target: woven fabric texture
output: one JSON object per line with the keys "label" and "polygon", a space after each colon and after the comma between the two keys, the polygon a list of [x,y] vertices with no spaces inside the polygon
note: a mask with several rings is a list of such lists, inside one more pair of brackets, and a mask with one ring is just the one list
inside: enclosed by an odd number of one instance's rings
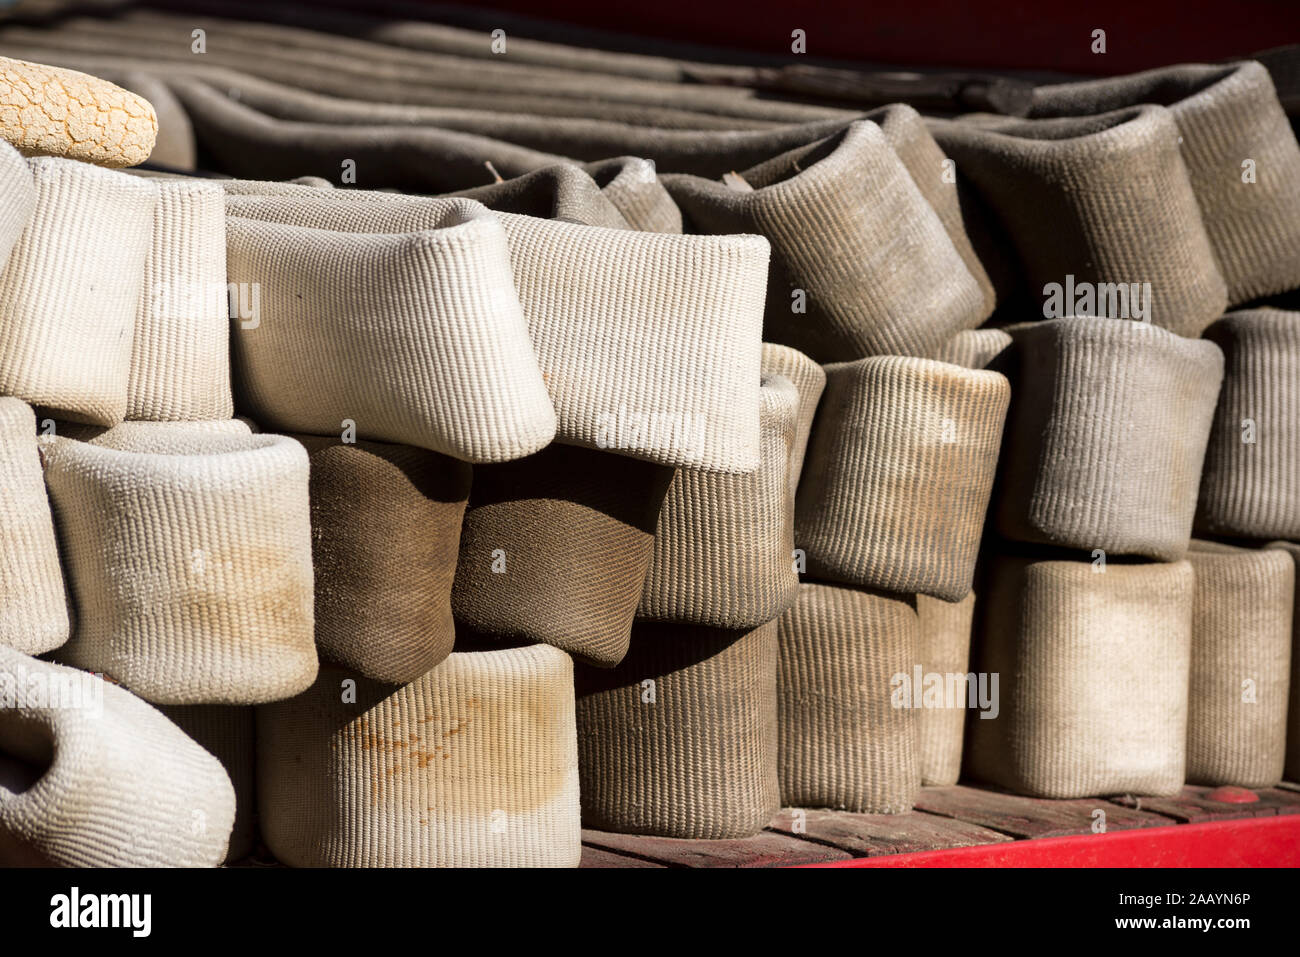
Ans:
{"label": "woven fabric texture", "polygon": [[37,446],[35,418],[30,408],[16,398],[0,398],[0,646],[33,655],[53,650],[67,642],[70,632],[67,598],[52,517]]}
{"label": "woven fabric texture", "polygon": [[[497,214],[508,238],[512,274],[541,371],[558,415],[558,438],[568,443],[617,451],[663,464],[740,473],[759,467],[758,410],[763,290],[770,246],[761,236],[688,237],[599,228],[503,213]],[[344,190],[324,191],[275,183],[249,186],[265,195],[227,195],[227,210],[233,215],[333,229],[384,232],[428,229],[453,201]]]}
{"label": "woven fabric texture", "polygon": [[320,657],[355,670],[374,680],[398,684],[416,680],[451,654],[455,636],[451,599],[463,516],[470,488],[471,468],[467,464],[417,447],[368,442],[345,443],[337,438],[294,436],[309,451],[315,636]]}
{"label": "woven fabric texture", "polygon": [[[930,675],[939,675],[945,692],[941,702],[935,706],[923,706],[917,715],[918,751],[922,786],[949,786],[957,784],[960,775],[965,724],[970,704],[970,684],[958,685],[953,675],[967,676],[973,674],[969,669],[975,596],[973,592],[960,602],[946,602],[923,595],[916,596],[916,611],[919,624],[917,660],[922,670],[923,693],[934,684]],[[948,687],[957,688],[962,694],[947,695]]]}
{"label": "woven fabric texture", "polygon": [[225,863],[230,864],[243,860],[253,853],[257,842],[255,776],[256,765],[255,732],[255,708],[246,706],[201,705],[176,706],[158,706],[158,710],[208,753],[219,760],[233,786],[235,798],[235,814]]}
{"label": "woven fabric texture", "polygon": [[586,164],[585,170],[599,186],[603,194],[619,212],[629,226],[640,231],[679,234],[683,231],[681,212],[658,179],[654,162],[638,157],[622,156]]}
{"label": "woven fabric texture", "polygon": [[[795,122],[810,117],[852,115],[850,110],[761,99],[750,89],[722,86],[699,87],[586,68],[568,69],[566,64],[504,63],[514,57],[483,57],[472,63],[463,55],[445,56],[429,51],[416,51],[362,37],[363,30],[348,30],[348,37],[302,28],[190,15],[182,17],[138,10],[120,19],[77,18],[40,31],[8,29],[4,38],[15,43],[37,40],[51,48],[92,53],[109,47],[116,53],[159,61],[156,68],[178,72],[194,60],[188,43],[175,45],[176,29],[200,26],[238,40],[223,47],[210,46],[203,61],[275,84],[352,100],[341,107],[393,105],[395,116],[407,116],[406,105],[476,107],[479,112],[507,113],[515,125],[522,125],[523,114],[577,118],[595,114],[627,124],[662,116],[714,117],[717,124],[728,118],[757,122]],[[512,49],[519,38],[512,32]]]}
{"label": "woven fabric texture", "polygon": [[879,354],[930,355],[957,330],[977,326],[988,314],[978,282],[971,275],[941,222],[876,124],[863,121],[811,149],[785,154],[740,174],[752,190],[740,190],[722,182],[681,175],[665,175],[662,181],[682,210],[687,230],[704,233],[758,233],[772,242],[772,266],[768,286],[765,338],[797,348],[820,362],[845,361]]}
{"label": "woven fabric texture", "polygon": [[144,264],[144,281],[135,322],[125,416],[130,419],[187,421],[230,418],[234,412],[230,378],[229,323],[226,260],[224,192],[216,183],[182,180],[156,181],[156,198],[149,251]]}
{"label": "woven fabric texture", "polygon": [[562,651],[544,645],[485,652],[457,652],[417,680],[397,689],[327,664],[316,682],[303,696],[257,708],[259,810],[262,836],[279,861],[301,867],[577,867],[581,851],[572,661]]}
{"label": "woven fabric texture", "polygon": [[948,175],[949,167],[948,159],[932,136],[923,117],[912,107],[898,102],[869,112],[864,116],[879,125],[886,139],[906,168],[926,201],[935,211],[971,275],[979,285],[983,299],[981,314],[985,316],[991,314],[997,301],[994,286],[966,230],[955,175]]}
{"label": "woven fabric texture", "polygon": [[989,367],[994,360],[1012,345],[1012,336],[1002,328],[987,327],[959,332],[945,343],[936,356],[936,360],[972,369],[981,369]]}
{"label": "woven fabric texture", "polygon": [[[369,40],[223,20],[212,23],[222,36],[240,36],[239,49],[215,50],[199,59],[161,39],[175,34],[178,24],[153,24],[144,35],[135,14],[129,24],[81,19],[45,31],[4,30],[5,46],[39,43],[41,58],[104,71],[152,58],[156,74],[181,87],[201,137],[242,175],[288,175],[271,169],[309,162],[323,173],[342,155],[362,156],[371,185],[434,192],[482,183],[482,160],[489,159],[507,176],[535,166],[507,170],[503,162],[553,162],[561,156],[594,160],[620,154],[646,156],[663,168],[715,176],[729,169],[741,169],[784,150],[824,136],[860,115],[857,109],[785,102],[744,87],[753,70],[741,69],[739,87],[732,68],[659,59],[651,70],[657,80],[625,74],[627,57],[606,57],[595,75],[586,63],[591,51],[569,50],[530,66],[515,54],[515,34],[509,58],[490,57],[467,70],[465,57],[483,45],[462,38],[453,57],[423,49],[402,49]],[[390,45],[393,24],[370,23],[366,30],[382,29]],[[103,55],[107,42],[127,57]],[[241,92],[237,103],[227,95],[232,87]],[[742,162],[725,162],[738,152]],[[699,83],[716,75],[719,82]]]}
{"label": "woven fabric texture", "polygon": [[578,741],[583,825],[601,830],[682,838],[717,839],[745,837],[761,831],[780,807],[777,768],[777,626],[775,621],[748,632],[654,623],[636,625],[628,655],[615,670],[576,668]]}
{"label": "woven fabric texture", "polygon": [[[1291,654],[1291,666],[1286,737],[1286,751],[1283,778],[1288,781],[1300,783],[1300,615],[1295,615],[1295,607],[1300,607],[1300,600],[1294,603]],[[1300,564],[1300,544],[1283,541],[1275,541],[1268,544],[1269,548],[1279,549],[1289,554],[1295,564]],[[1300,567],[1296,571],[1298,599],[1300,598]]]}
{"label": "woven fabric texture", "polygon": [[[595,50],[535,39],[561,33],[503,13],[511,57],[473,12],[462,29],[404,19],[398,0],[362,14],[328,2],[308,29],[278,6],[231,0],[214,15],[139,9],[95,10],[0,19],[0,189],[0,865],[221,865],[262,849],[291,867],[578,867],[582,828],[691,841],[760,837],[781,807],[906,815],[925,788],[970,783],[1038,800],[1177,797],[1186,786],[1274,788],[1300,767],[1300,250],[1300,144],[1292,127],[1300,48],[1240,60],[1066,83],[948,71],[907,75],[674,49]],[[91,707],[7,702],[27,674],[95,689]]]}
{"label": "woven fabric texture", "polygon": [[0,270],[7,262],[11,251],[21,236],[34,209],[37,195],[32,173],[23,157],[7,143],[0,142]]}
{"label": "woven fabric texture", "polygon": [[254,432],[250,420],[235,418],[231,419],[215,419],[179,422],[128,420],[110,428],[53,420],[42,420],[39,430],[42,436],[49,435],[58,436],[109,448],[129,449],[140,446],[163,450],[173,447],[180,451],[190,448],[192,441],[191,434],[195,432],[213,435],[249,436]]}
{"label": "woven fabric texture", "polygon": [[97,677],[26,656],[0,646],[0,765],[0,866],[129,867],[213,867],[224,860],[235,816],[235,792],[220,763],[145,701]]}
{"label": "woven fabric texture", "polygon": [[[558,162],[600,162],[611,156],[637,156],[654,162],[659,170],[714,177],[732,169],[744,169],[784,151],[832,135],[861,114],[843,110],[830,119],[793,118],[793,124],[722,118],[699,112],[674,114],[695,128],[652,126],[590,118],[589,114],[613,111],[628,113],[628,105],[588,97],[570,107],[582,116],[492,116],[479,108],[446,110],[435,107],[345,102],[253,78],[245,73],[189,63],[168,63],[158,73],[185,107],[198,137],[206,143],[221,166],[235,175],[259,178],[288,178],[304,170],[336,180],[339,156],[355,157],[373,187],[432,193],[483,185],[485,159],[504,176],[515,176]],[[41,48],[41,57],[95,69],[131,66],[132,60]],[[654,122],[669,119],[660,108],[649,114],[637,106],[636,112]],[[242,97],[237,103],[226,94],[232,83],[238,83]]]}
{"label": "woven fabric texture", "polygon": [[[1089,117],[1040,120],[1003,119],[977,123],[933,119],[929,126],[939,145],[955,161],[958,181],[976,192],[1014,243],[1030,297],[1043,306],[1048,284],[1138,287],[1144,317],[1132,301],[1087,302],[1082,293],[1060,315],[1108,315],[1114,318],[1142,318],[1182,335],[1195,336],[1226,310],[1227,294],[1179,148],[1177,124],[1168,109],[1151,104]],[[1149,297],[1141,291],[1149,283]]]}
{"label": "woven fabric texture", "polygon": [[1300,288],[1300,194],[1290,185],[1300,179],[1300,148],[1267,70],[1261,63],[1249,61],[1227,65],[1178,65],[1120,77],[1036,87],[1033,94],[1032,116],[1056,116],[1101,113],[1140,103],[1156,103],[1167,106],[1178,126],[1180,148],[1211,246],[1226,283],[1229,303],[1236,305],[1256,298]]}
{"label": "woven fabric texture", "polygon": [[72,638],[59,652],[60,661],[107,674],[147,700],[165,704],[253,704],[288,697],[308,687],[316,676],[307,453],[296,441],[280,436],[245,436],[171,429],[164,434],[124,437],[113,448],[56,436],[41,440],[41,454],[75,610]]}
{"label": "woven fabric texture", "polygon": [[798,395],[798,411],[793,441],[789,456],[789,481],[790,515],[794,515],[794,503],[817,409],[826,384],[826,375],[822,367],[806,355],[788,347],[772,343],[764,343],[762,351],[762,375],[767,376],[780,376],[789,380],[796,388]]}
{"label": "woven fabric texture", "polygon": [[[338,231],[232,217],[226,222],[228,278],[248,300],[232,330],[238,406],[266,426],[316,434],[338,433],[351,420],[360,437],[420,446],[471,462],[503,461],[533,453],[554,437],[555,418],[511,281],[511,268],[503,229],[481,205],[468,200],[442,200],[426,229],[382,234]],[[333,192],[299,187],[315,197]]]}
{"label": "woven fabric texture", "polygon": [[985,513],[989,502],[1010,392],[1006,378],[995,372],[967,369],[923,359],[888,356],[826,366],[827,384],[818,413],[797,498],[794,544],[806,552],[808,574],[815,578],[902,593],[923,593],[955,602],[970,592]]}
{"label": "woven fabric texture", "polygon": [[1300,538],[1300,387],[1300,313],[1269,308],[1232,312],[1206,330],[1205,337],[1218,344],[1224,355],[1224,376],[1206,450],[1195,522],[1197,532],[1246,538]]}
{"label": "woven fabric texture", "polygon": [[1291,557],[1279,549],[1245,549],[1194,540],[1187,555],[1195,573],[1195,590],[1188,716],[1186,776],[1189,784],[1262,788],[1274,787],[1283,777],[1286,751],[1287,708],[1292,648],[1292,621],[1296,573]]}
{"label": "woven fabric texture", "polygon": [[800,393],[789,379],[764,375],[760,389],[762,466],[746,476],[678,469],[670,483],[655,530],[653,554],[637,614],[639,618],[738,629],[754,628],[774,619],[793,601],[798,585],[794,556],[792,495],[790,487],[792,459],[800,417]]}
{"label": "woven fabric texture", "polygon": [[1202,466],[1223,367],[1222,353],[1212,342],[1185,339],[1150,324],[1112,319],[1072,318],[1013,326],[1015,375],[997,499],[993,509],[998,531],[1011,539],[1171,561],[1182,558],[1190,538]]}
{"label": "woven fabric texture", "polygon": [[[802,117],[845,114],[849,110],[764,99],[742,86],[709,86],[697,91],[686,83],[710,64],[621,52],[599,52],[526,38],[528,31],[514,29],[518,20],[503,12],[510,34],[509,57],[493,55],[481,32],[418,22],[393,22],[380,11],[361,16],[336,10],[318,10],[315,23],[326,17],[336,23],[331,31],[262,22],[256,6],[236,5],[220,18],[134,9],[109,18],[69,18],[44,31],[23,30],[21,23],[5,34],[18,40],[33,36],[64,44],[67,49],[100,49],[113,40],[117,49],[166,63],[194,61],[187,43],[175,50],[159,43],[194,25],[225,32],[239,41],[211,51],[211,61],[299,87],[386,104],[443,103],[472,106],[476,95],[484,98],[479,111],[531,112],[549,115],[586,116],[582,100],[608,98],[607,114],[630,123],[648,107],[726,117],[791,122]],[[461,35],[448,45],[427,38],[434,33]],[[226,18],[243,15],[252,23]],[[533,52],[516,56],[522,48]]]}
{"label": "woven fabric texture", "polygon": [[0,276],[0,301],[5,305],[0,324],[0,392],[58,411],[63,418],[112,426],[125,418],[134,326],[143,287],[144,265],[149,249],[157,191],[154,184],[129,175],[66,159],[36,157],[28,161],[37,196],[33,211]]}
{"label": "woven fabric texture", "polygon": [[[226,81],[209,84],[183,73],[186,64],[168,65],[167,84],[186,109],[198,138],[209,151],[213,163],[237,176],[259,179],[288,179],[309,174],[338,183],[342,156],[354,160],[368,188],[392,188],[414,193],[437,193],[480,186],[493,181],[483,164],[489,160],[502,177],[512,177],[574,158],[460,131],[401,123],[375,124],[375,103],[359,104],[366,117],[339,125],[334,122],[283,120],[228,97],[227,90],[232,79],[247,96],[256,93],[244,74],[226,70]],[[599,150],[590,160],[611,155],[609,150]]]}
{"label": "woven fabric texture", "polygon": [[764,283],[770,245],[760,236],[693,237],[591,228],[508,215],[503,220],[510,243],[515,280],[533,340],[560,417],[559,435],[565,442],[617,451],[674,466],[733,473],[753,472],[760,464],[758,409]]}
{"label": "woven fabric texture", "polygon": [[1035,798],[1078,798],[1120,794],[1175,795],[1184,785],[1194,582],[1194,571],[1188,562],[1099,566],[1088,561],[1034,561],[1006,557],[994,561],[988,586],[980,591],[975,672],[999,675],[998,717],[969,721],[965,769],[971,777]]}
{"label": "woven fabric texture", "polygon": [[452,594],[452,607],[458,624],[496,639],[541,642],[559,647],[585,662],[607,667],[618,663],[626,653],[633,620],[653,555],[656,522],[674,471],[669,468],[597,450],[556,444],[520,462],[475,467]]}
{"label": "woven fabric texture", "polygon": [[[563,136],[562,118],[577,126],[580,118],[594,116],[623,125],[741,127],[796,122],[812,117],[853,115],[852,110],[760,98],[752,90],[739,87],[684,85],[679,74],[669,82],[622,74],[622,69],[571,68],[563,59],[544,64],[515,61],[514,50],[521,38],[511,26],[511,56],[480,58],[472,64],[462,50],[455,55],[408,49],[362,35],[388,26],[376,24],[346,29],[347,37],[307,29],[189,15],[182,18],[138,10],[118,19],[75,18],[37,31],[20,26],[5,31],[5,47],[39,44],[44,61],[60,49],[86,57],[108,50],[134,60],[155,60],[154,67],[164,73],[201,73],[185,68],[200,60],[212,70],[238,70],[262,89],[283,83],[275,98],[261,101],[264,106],[288,113],[290,93],[308,91],[342,99],[336,111],[374,106],[374,113],[394,121],[417,122],[416,106],[445,115],[444,123],[501,135],[530,130],[541,136],[548,127],[537,121],[551,117],[559,129],[551,138]],[[209,47],[204,58],[193,57],[189,45],[175,40],[181,27],[186,38],[195,24],[232,39],[231,44]]]}
{"label": "woven fabric texture", "polygon": [[[658,141],[646,144],[647,153],[664,172],[688,172],[715,178],[726,172],[751,167],[779,169],[805,165],[805,159],[825,149],[827,143],[840,137],[848,121],[816,121],[800,126],[783,126],[753,133],[692,131],[687,139],[663,130]],[[938,216],[954,246],[980,288],[983,298],[982,313],[987,316],[994,308],[996,290],[966,228],[961,196],[948,162],[917,110],[903,103],[895,103],[862,113],[860,118],[875,122],[926,200]],[[645,131],[637,130],[633,135],[644,141]]]}
{"label": "woven fabric texture", "polygon": [[477,201],[494,210],[546,219],[626,230],[630,225],[591,176],[579,168],[565,165],[557,165],[491,184],[456,192],[452,195]]}
{"label": "woven fabric texture", "polygon": [[779,766],[782,805],[800,807],[827,807],[857,812],[893,814],[910,811],[921,783],[917,710],[900,702],[895,690],[910,680],[917,654],[917,609],[909,598],[829,585],[802,583],[795,603],[778,620],[780,660],[778,672]]}

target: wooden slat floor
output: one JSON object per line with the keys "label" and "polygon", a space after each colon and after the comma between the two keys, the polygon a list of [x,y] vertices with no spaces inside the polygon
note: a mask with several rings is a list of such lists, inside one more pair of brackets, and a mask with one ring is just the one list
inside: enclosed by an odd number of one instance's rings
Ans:
{"label": "wooden slat floor", "polygon": [[584,830],[582,868],[642,867],[775,867],[1042,838],[1092,834],[1103,813],[1106,831],[1300,813],[1300,784],[1287,784],[1254,792],[1259,799],[1252,803],[1228,803],[1210,799],[1211,788],[1188,786],[1177,797],[1064,800],[1035,799],[963,785],[923,789],[914,812],[904,815],[871,815],[832,811],[783,809],[762,833],[750,838],[716,841],[672,839]]}

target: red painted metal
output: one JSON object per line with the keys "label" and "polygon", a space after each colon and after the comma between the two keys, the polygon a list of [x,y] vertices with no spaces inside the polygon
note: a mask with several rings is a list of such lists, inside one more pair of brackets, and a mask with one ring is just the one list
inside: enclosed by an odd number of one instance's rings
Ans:
{"label": "red painted metal", "polygon": [[1221,803],[1231,803],[1236,804],[1257,802],[1259,798],[1255,792],[1248,789],[1236,786],[1222,786],[1211,791],[1205,796],[1209,799]]}
{"label": "red painted metal", "polygon": [[1300,867],[1300,814],[1203,823],[1163,826],[1067,837],[1037,839],[808,865],[812,867]]}
{"label": "red painted metal", "polygon": [[[1215,60],[1300,41],[1300,17],[1294,0],[1236,0],[1232,3],[1188,3],[1184,0],[1100,0],[1070,5],[1014,0],[932,0],[919,4],[914,0],[826,0],[813,4],[793,4],[786,0],[746,0],[745,4],[682,2],[678,0],[632,4],[593,0],[550,0],[541,13],[535,0],[495,0],[489,6],[553,20],[679,42],[747,49],[768,54],[789,55],[792,28],[805,30],[807,55],[930,67],[1019,68],[1107,75],[1187,61]],[[1106,53],[1093,53],[1093,30],[1106,31]]]}

